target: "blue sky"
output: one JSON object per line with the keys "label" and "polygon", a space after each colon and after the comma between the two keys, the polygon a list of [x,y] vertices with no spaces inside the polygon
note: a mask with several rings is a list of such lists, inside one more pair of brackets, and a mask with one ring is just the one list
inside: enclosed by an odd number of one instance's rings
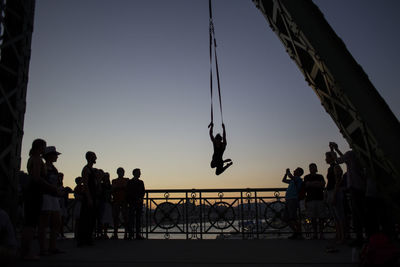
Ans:
{"label": "blue sky", "polygon": [[[336,141],[344,150],[349,147],[294,63],[262,15],[250,0],[214,0],[214,18],[221,78],[224,117],[228,138],[228,147],[224,155],[233,159],[234,165],[218,178],[209,166],[212,150],[207,127],[210,120],[208,37],[208,1],[161,0],[147,1],[107,0],[64,1],[38,0],[36,8],[22,154],[22,169],[26,169],[27,156],[32,140],[38,137],[44,138],[51,145],[55,145],[62,154],[57,163],[58,169],[65,173],[65,183],[71,186],[85,164],[84,155],[87,150],[96,151],[98,158],[97,167],[109,172],[113,178],[118,167],[124,167],[129,177],[133,168],[140,168],[147,188],[225,188],[248,187],[279,187],[285,169],[300,166],[306,169],[309,163],[316,162],[322,175],[327,173],[324,155],[329,141]],[[400,3],[395,0],[380,1],[374,0],[329,1],[315,0],[328,21],[366,73],[398,118],[400,114],[400,94],[397,81],[400,43],[398,33]],[[218,114],[216,131],[221,130]]]}

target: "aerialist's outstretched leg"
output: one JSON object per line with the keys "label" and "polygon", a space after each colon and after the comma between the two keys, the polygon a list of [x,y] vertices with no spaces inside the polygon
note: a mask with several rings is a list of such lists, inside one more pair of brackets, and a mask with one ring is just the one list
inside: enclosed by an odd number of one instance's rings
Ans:
{"label": "aerialist's outstretched leg", "polygon": [[216,175],[220,175],[222,173],[229,167],[234,163],[229,159],[222,161],[225,162],[230,162],[224,166],[222,165],[216,167]]}

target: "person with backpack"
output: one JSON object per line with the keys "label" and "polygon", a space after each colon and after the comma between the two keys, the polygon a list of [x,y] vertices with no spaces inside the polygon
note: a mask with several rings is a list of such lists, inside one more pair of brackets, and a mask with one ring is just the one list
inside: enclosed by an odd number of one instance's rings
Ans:
{"label": "person with backpack", "polygon": [[283,183],[289,184],[285,194],[286,208],[285,212],[289,227],[293,230],[293,234],[287,238],[292,239],[304,239],[301,232],[301,223],[298,215],[299,211],[299,195],[303,182],[301,178],[304,172],[302,168],[299,167],[295,169],[292,176],[290,169],[287,169],[285,174],[282,180]]}

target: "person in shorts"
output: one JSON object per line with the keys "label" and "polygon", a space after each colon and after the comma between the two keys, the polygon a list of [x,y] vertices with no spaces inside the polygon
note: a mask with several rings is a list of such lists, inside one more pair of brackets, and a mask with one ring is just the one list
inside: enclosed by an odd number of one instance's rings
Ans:
{"label": "person in shorts", "polygon": [[128,239],[128,208],[126,198],[126,190],[129,179],[124,177],[125,172],[123,168],[119,167],[117,170],[118,177],[112,180],[112,210],[114,225],[114,233],[112,237],[114,239],[118,239],[118,229],[120,225],[120,213],[122,216],[125,230],[124,239]]}
{"label": "person in shorts", "polygon": [[311,220],[313,231],[313,239],[318,239],[318,232],[319,234],[319,238],[323,240],[323,225],[324,223],[323,218],[325,209],[324,200],[324,193],[325,181],[322,175],[317,173],[318,171],[317,165],[315,163],[311,163],[309,166],[310,173],[304,177],[305,191],[306,193],[305,202],[307,214]]}
{"label": "person in shorts", "polygon": [[[60,231],[61,221],[61,208],[59,200],[59,196],[54,196],[50,194],[43,194],[42,205],[39,223],[38,233],[38,237],[40,246],[40,255],[44,256],[48,254],[55,254],[63,252],[57,248],[56,243],[57,236]],[[44,178],[51,186],[58,187],[59,175],[60,174],[54,164],[56,163],[60,154],[56,149],[55,146],[47,146],[43,155],[45,162],[46,174]],[[46,245],[47,241],[47,230],[50,229],[48,244],[48,248]]]}
{"label": "person in shorts", "polygon": [[282,180],[283,183],[289,184],[285,194],[286,208],[286,216],[288,223],[289,227],[292,229],[293,233],[288,239],[303,239],[301,232],[301,225],[298,214],[299,210],[299,200],[298,198],[302,183],[303,182],[301,178],[304,172],[302,168],[297,167],[292,175],[289,169],[287,169],[285,174]]}

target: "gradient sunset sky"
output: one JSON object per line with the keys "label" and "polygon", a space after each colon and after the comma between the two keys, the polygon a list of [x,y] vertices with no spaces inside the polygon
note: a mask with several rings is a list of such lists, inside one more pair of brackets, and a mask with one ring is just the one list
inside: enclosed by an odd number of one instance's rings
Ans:
{"label": "gradient sunset sky", "polygon": [[[30,145],[35,138],[43,138],[62,153],[56,165],[65,175],[65,185],[73,187],[75,177],[79,176],[85,163],[84,153],[89,150],[96,152],[98,159],[95,167],[104,169],[115,179],[117,167],[124,167],[128,178],[134,168],[141,168],[143,181],[148,189],[167,188],[221,188],[282,187],[281,179],[286,168],[303,167],[308,174],[308,164],[315,161],[324,177],[328,168],[323,159],[330,141],[336,141],[343,150],[349,149],[346,142],[293,61],[288,56],[285,49],[260,12],[250,0],[214,0],[214,21],[217,40],[224,115],[228,144],[224,157],[232,158],[234,165],[221,175],[216,177],[209,165],[212,153],[207,126],[210,120],[208,37],[208,0],[154,0],[150,1],[106,0],[37,0],[36,7],[26,111],[21,168],[25,171]],[[396,0],[314,0],[332,27],[367,74],[396,116],[400,118],[400,91],[398,87],[400,54],[399,21],[400,1]],[[221,131],[218,113],[215,132]]]}

